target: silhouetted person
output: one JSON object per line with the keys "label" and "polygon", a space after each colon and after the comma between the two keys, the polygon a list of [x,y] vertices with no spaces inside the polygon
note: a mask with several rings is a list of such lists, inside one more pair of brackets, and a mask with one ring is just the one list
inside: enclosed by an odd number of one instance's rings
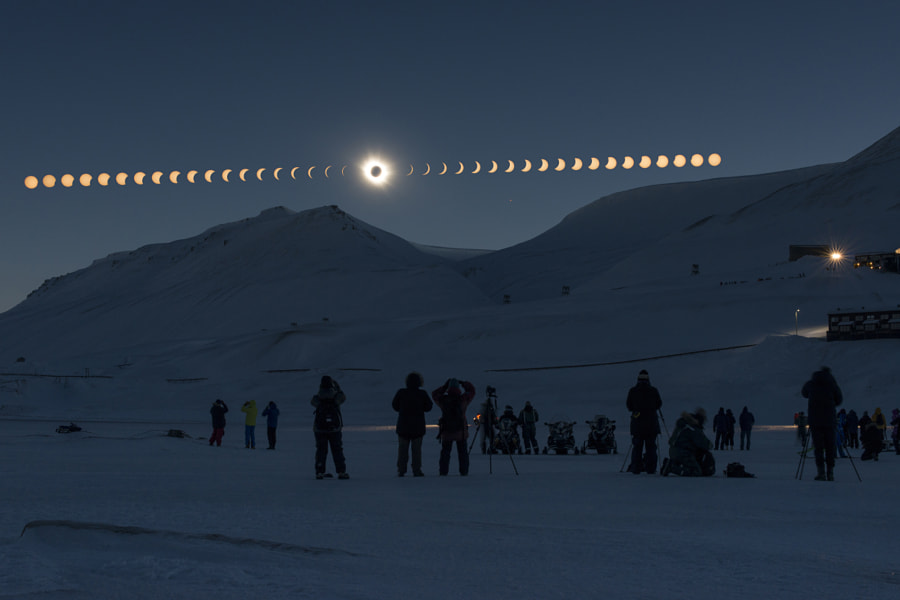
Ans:
{"label": "silhouetted person", "polygon": [[835,435],[836,407],[842,403],[843,398],[842,393],[835,379],[832,375],[828,367],[824,366],[813,374],[811,379],[805,383],[801,391],[802,396],[808,399],[808,417],[809,427],[815,450],[815,459],[817,470],[816,480],[825,481],[833,481],[833,471],[835,459]]}

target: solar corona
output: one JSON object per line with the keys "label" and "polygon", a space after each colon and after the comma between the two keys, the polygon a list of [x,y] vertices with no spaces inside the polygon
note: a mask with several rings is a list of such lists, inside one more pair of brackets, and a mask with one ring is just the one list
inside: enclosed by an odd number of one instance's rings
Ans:
{"label": "solar corona", "polygon": [[[433,177],[472,175],[484,177],[518,173],[539,173],[588,172],[619,169],[630,170],[637,166],[641,169],[691,166],[697,168],[704,166],[717,167],[723,163],[723,157],[717,153],[706,155],[693,152],[688,160],[685,154],[656,155],[656,161],[648,154],[621,157],[607,156],[605,163],[598,157],[555,158],[449,161],[432,162],[408,163],[408,169],[394,170],[388,161],[378,158],[370,158],[355,166],[327,164],[231,169],[152,171],[149,179],[156,185],[169,184],[239,183],[271,181],[280,182],[302,180],[304,171],[307,179],[331,180],[356,176],[372,186],[383,186],[396,177]],[[60,182],[64,188],[100,186],[107,187],[113,181],[119,186],[127,185],[129,178],[138,186],[145,185],[146,171],[137,171],[132,174],[121,172],[114,176],[106,172],[96,174],[84,173],[78,176],[67,173],[58,177],[52,173],[41,176],[29,175],[23,179],[26,189],[53,188]],[[290,179],[278,175],[283,171],[290,174]],[[237,171],[238,178],[228,178]]]}

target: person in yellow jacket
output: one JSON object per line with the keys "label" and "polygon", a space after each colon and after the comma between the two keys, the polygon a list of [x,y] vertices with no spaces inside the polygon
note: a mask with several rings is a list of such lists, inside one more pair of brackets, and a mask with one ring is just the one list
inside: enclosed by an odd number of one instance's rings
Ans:
{"label": "person in yellow jacket", "polygon": [[243,404],[241,411],[245,413],[245,448],[255,449],[255,429],[258,411],[255,400],[249,400]]}

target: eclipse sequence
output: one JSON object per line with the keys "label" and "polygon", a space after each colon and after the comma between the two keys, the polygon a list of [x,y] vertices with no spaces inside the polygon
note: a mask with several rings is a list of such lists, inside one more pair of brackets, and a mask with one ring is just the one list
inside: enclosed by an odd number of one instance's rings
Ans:
{"label": "eclipse sequence", "polygon": [[25,188],[31,189],[56,187],[57,183],[66,188],[91,186],[95,183],[103,188],[112,185],[124,186],[130,183],[141,186],[150,183],[157,185],[167,182],[173,184],[185,182],[192,184],[219,181],[229,183],[237,181],[246,182],[250,180],[264,181],[268,179],[276,181],[320,178],[329,179],[350,176],[360,176],[369,184],[378,186],[387,184],[394,176],[403,175],[407,177],[422,176],[470,175],[481,174],[580,171],[584,169],[595,172],[602,167],[606,170],[639,168],[648,169],[654,165],[658,168],[708,165],[714,167],[721,165],[723,160],[719,153],[706,155],[696,154],[691,155],[677,154],[670,159],[667,155],[658,155],[655,160],[648,155],[637,157],[625,156],[620,160],[610,155],[604,165],[598,157],[592,157],[586,161],[576,157],[570,160],[559,158],[554,159],[485,161],[425,163],[410,163],[407,169],[396,171],[388,162],[378,158],[370,158],[358,166],[315,165],[307,167],[280,167],[274,168],[206,170],[136,172],[132,174],[124,172],[113,174],[104,171],[96,175],[85,173],[78,176],[67,174],[58,177],[50,173],[39,177],[31,175],[24,179]]}

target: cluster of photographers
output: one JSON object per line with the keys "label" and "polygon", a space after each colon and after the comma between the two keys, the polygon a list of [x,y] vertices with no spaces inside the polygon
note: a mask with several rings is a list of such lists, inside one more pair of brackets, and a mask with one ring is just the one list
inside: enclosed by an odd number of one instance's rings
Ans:
{"label": "cluster of photographers", "polygon": [[[441,411],[438,438],[441,443],[439,475],[448,475],[454,445],[456,449],[459,475],[466,476],[469,470],[468,425],[465,412],[477,392],[470,381],[451,378],[430,393],[423,390],[424,380],[421,374],[413,372],[407,375],[404,387],[396,392],[391,405],[398,414],[396,429],[398,440],[397,475],[403,477],[411,464],[413,476],[422,477],[422,442],[426,432],[426,414],[436,405]],[[845,447],[859,447],[860,441],[865,451],[861,459],[877,459],[886,438],[887,420],[878,408],[871,418],[866,411],[856,423],[854,411],[836,413],[843,400],[842,392],[828,367],[822,367],[802,386],[801,395],[809,400],[807,410],[794,415],[799,438],[805,449],[812,442],[817,470],[816,480],[832,481],[836,453],[844,456]],[[715,474],[715,460],[710,450],[734,450],[735,422],[740,424],[740,450],[750,449],[751,432],[755,419],[745,406],[739,418],[721,408],[714,419],[715,444],[703,433],[707,415],[702,407],[681,414],[669,439],[669,457],[662,462],[660,475],[707,476]],[[658,462],[657,447],[662,403],[659,391],[651,384],[648,372],[641,369],[636,383],[628,392],[626,406],[630,413],[631,457],[628,472],[655,474]],[[342,445],[342,420],[339,408],[347,398],[338,383],[329,376],[322,376],[318,392],[310,399],[317,412],[313,427],[316,443],[315,468],[316,479],[325,477],[329,448],[339,478],[348,479]],[[492,400],[496,398],[493,388],[489,389],[479,417],[482,434],[481,452],[493,452],[494,427],[506,420],[506,428],[521,426],[526,454],[540,453],[536,438],[537,411],[528,401],[517,416],[508,404],[501,416],[495,416]],[[222,400],[216,400],[211,409],[213,432],[208,443],[221,445],[228,408]],[[244,403],[246,448],[255,449],[256,405],[254,400]],[[267,418],[268,449],[275,449],[278,409],[271,401],[263,412]],[[900,410],[894,408],[891,423],[894,450],[900,455]]]}

